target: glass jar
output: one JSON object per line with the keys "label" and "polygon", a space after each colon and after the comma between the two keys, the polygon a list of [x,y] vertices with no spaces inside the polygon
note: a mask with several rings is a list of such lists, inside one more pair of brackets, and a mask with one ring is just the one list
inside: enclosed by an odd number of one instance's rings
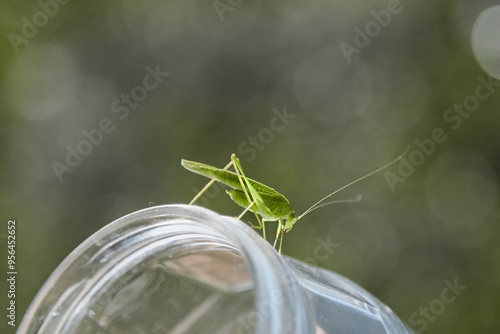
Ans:
{"label": "glass jar", "polygon": [[390,309],[356,284],[341,276],[280,255],[250,227],[240,221],[197,206],[179,205],[164,205],[141,210],[125,216],[107,225],[82,243],[60,264],[41,289],[24,316],[17,333],[24,334],[85,333],[100,334],[128,333],[213,334],[254,334],[397,333],[411,333]]}

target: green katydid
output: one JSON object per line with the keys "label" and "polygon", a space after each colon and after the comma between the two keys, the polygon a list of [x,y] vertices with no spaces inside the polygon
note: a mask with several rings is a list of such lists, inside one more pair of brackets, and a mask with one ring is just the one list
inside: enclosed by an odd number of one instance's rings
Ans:
{"label": "green katydid", "polygon": [[[391,162],[351,182],[329,194],[314,204],[302,214],[297,216],[290,203],[285,197],[274,189],[257,181],[246,177],[239,160],[233,153],[231,156],[231,161],[222,169],[202,163],[190,161],[182,159],[180,165],[192,172],[212,179],[193,199],[189,204],[193,204],[216,180],[234,190],[225,190],[234,202],[245,209],[238,218],[239,220],[249,210],[253,212],[259,224],[256,228],[263,229],[263,237],[266,238],[265,233],[265,222],[272,221],[277,221],[279,223],[273,247],[276,247],[277,240],[280,239],[279,252],[281,255],[282,242],[284,233],[289,232],[293,227],[295,223],[314,210],[324,206],[336,203],[342,203],[359,201],[361,197],[360,195],[355,199],[331,201],[324,203],[325,200],[344,189],[386,168],[400,160],[409,151],[409,146],[404,153]],[[232,165],[234,169],[234,172],[228,170]],[[259,214],[263,219],[259,219]]]}

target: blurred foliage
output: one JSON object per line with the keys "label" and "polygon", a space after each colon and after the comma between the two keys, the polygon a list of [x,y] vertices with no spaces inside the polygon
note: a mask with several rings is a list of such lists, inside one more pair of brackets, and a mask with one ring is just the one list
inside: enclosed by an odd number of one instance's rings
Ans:
{"label": "blurred foliage", "polygon": [[[402,1],[386,26],[379,24],[368,44],[348,57],[342,53],[342,42],[355,46],[356,27],[364,31],[368,22],[397,1],[232,1],[235,6],[215,8],[213,1],[126,1],[92,2],[71,1],[53,8],[44,25],[43,14],[35,35],[12,43],[12,33],[22,37],[26,25],[43,9],[38,2],[2,2],[0,13],[4,38],[0,51],[1,88],[0,139],[0,203],[3,227],[9,218],[17,219],[18,321],[51,271],[81,242],[112,220],[151,204],[187,203],[207,180],[187,172],[180,165],[181,157],[224,167],[232,152],[239,154],[248,176],[273,186],[288,197],[299,213],[329,192],[392,160],[409,145],[418,150],[415,140],[431,138],[433,129],[442,128],[446,137],[403,182],[396,183],[392,192],[383,172],[338,194],[338,199],[364,195],[361,203],[324,208],[303,219],[285,239],[284,253],[300,260],[312,258],[320,236],[341,245],[320,266],[351,278],[390,306],[404,321],[439,297],[446,280],[457,280],[468,288],[427,326],[426,333],[496,333],[496,314],[500,309],[500,276],[498,176],[500,172],[500,91],[494,91],[455,129],[443,118],[448,109],[474,95],[480,77],[488,81],[488,73],[498,77],[499,46],[487,41],[498,36],[498,25],[487,25],[494,33],[477,24],[481,12],[498,3],[486,0]],[[54,161],[66,165],[67,147],[76,150],[85,137],[82,131],[96,129],[104,118],[111,120],[114,128],[60,181],[54,171]],[[222,191],[204,205],[222,214],[235,215],[240,211]],[[148,67],[170,73],[154,89],[141,91]],[[274,116],[285,109],[293,118],[279,131],[269,131]],[[123,94],[147,94],[125,117]],[[259,142],[252,149],[252,135]],[[397,174],[398,165],[387,170]]]}

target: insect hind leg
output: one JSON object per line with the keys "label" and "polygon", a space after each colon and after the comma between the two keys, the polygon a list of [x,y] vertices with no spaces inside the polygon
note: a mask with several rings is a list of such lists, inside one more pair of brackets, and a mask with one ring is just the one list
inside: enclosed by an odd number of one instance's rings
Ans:
{"label": "insect hind leg", "polygon": [[[192,205],[197,199],[201,197],[204,192],[217,180],[213,179],[212,180],[208,182],[200,192],[190,201],[189,205]],[[233,161],[230,161],[223,169],[223,170],[227,170],[232,164],[233,166]]]}
{"label": "insect hind leg", "polygon": [[[263,238],[266,239],[266,235],[264,222],[260,220],[257,211],[253,207],[256,203],[256,199],[251,196],[247,190],[247,184],[250,189],[251,185],[246,182],[246,177],[239,161],[233,153],[231,156],[231,161],[240,183],[247,200],[250,204],[240,216],[240,217],[250,209],[251,209],[255,216],[259,224],[259,226],[263,232]],[[245,182],[242,180],[245,179]]]}
{"label": "insect hind leg", "polygon": [[255,204],[255,201],[251,202],[245,209],[245,210],[236,218],[241,219],[244,214]]}

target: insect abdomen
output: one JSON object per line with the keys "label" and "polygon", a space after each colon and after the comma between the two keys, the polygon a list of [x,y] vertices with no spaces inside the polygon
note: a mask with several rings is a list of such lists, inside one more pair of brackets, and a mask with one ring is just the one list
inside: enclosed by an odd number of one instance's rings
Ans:
{"label": "insect abdomen", "polygon": [[[263,212],[257,209],[257,213],[267,220],[276,220],[286,218],[292,213],[292,209],[290,204],[286,198],[282,196],[278,196],[280,197],[259,193],[264,203],[267,208],[267,212]],[[239,190],[232,190],[230,191],[226,191],[234,202],[243,208],[247,208],[250,203],[248,201],[244,192]]]}

